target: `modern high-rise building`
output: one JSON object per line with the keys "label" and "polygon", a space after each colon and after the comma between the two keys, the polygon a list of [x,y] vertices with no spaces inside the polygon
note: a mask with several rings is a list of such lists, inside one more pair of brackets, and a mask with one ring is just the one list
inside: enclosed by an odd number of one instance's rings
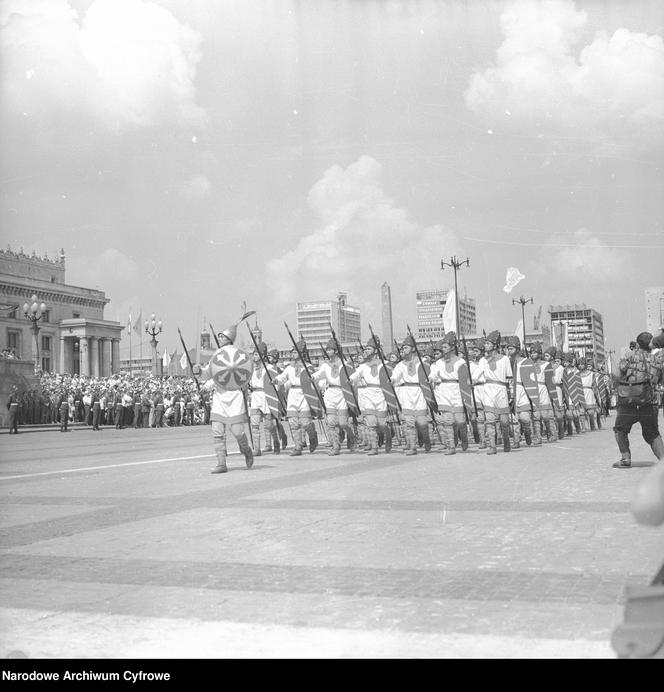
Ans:
{"label": "modern high-rise building", "polygon": [[381,285],[381,303],[382,325],[382,341],[385,345],[388,351],[392,350],[392,345],[394,340],[393,321],[392,311],[391,292],[390,285],[386,282]]}
{"label": "modern high-rise building", "polygon": [[[416,292],[417,310],[417,339],[436,340],[442,338],[445,332],[443,324],[443,314],[449,293],[449,289],[431,289]],[[459,336],[476,334],[476,311],[475,300],[464,295],[458,297],[459,313]]]}
{"label": "modern high-rise building", "polygon": [[306,341],[310,351],[319,348],[319,342],[323,344],[331,337],[330,323],[334,329],[338,340],[343,344],[357,345],[361,338],[360,309],[347,304],[347,296],[346,292],[339,292],[336,301],[314,301],[300,302],[296,304],[296,312],[297,334],[292,335],[297,338],[301,336]]}
{"label": "modern high-rise building", "polygon": [[649,287],[645,289],[646,323],[646,330],[656,336],[664,326],[664,287],[660,286],[658,287]]}
{"label": "modern high-rise building", "polygon": [[551,330],[559,334],[562,324],[567,335],[569,350],[581,354],[586,357],[596,358],[601,364],[605,359],[605,353],[603,320],[601,314],[584,304],[578,305],[550,305],[549,310],[551,321]]}

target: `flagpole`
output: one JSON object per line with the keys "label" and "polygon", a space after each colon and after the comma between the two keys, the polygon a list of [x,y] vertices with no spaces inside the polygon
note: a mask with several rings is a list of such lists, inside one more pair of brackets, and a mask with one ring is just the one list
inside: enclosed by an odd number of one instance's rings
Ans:
{"label": "flagpole", "polygon": [[129,363],[130,377],[133,377],[132,358],[132,332],[133,330],[132,317],[130,312],[129,319],[129,323],[128,327],[129,335]]}

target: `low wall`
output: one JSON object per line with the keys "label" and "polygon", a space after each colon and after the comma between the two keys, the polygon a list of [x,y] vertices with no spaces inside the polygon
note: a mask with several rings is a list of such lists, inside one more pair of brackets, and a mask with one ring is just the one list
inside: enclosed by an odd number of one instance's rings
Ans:
{"label": "low wall", "polygon": [[7,401],[12,389],[12,385],[17,385],[19,393],[35,388],[40,392],[40,379],[34,373],[34,365],[33,361],[26,361],[14,359],[0,359],[0,426],[4,427],[8,425],[8,416]]}

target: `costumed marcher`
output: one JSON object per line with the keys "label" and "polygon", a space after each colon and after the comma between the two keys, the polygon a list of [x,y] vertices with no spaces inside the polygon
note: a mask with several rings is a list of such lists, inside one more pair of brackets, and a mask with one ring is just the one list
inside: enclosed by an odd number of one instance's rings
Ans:
{"label": "costumed marcher", "polygon": [[324,360],[312,374],[312,378],[317,382],[325,381],[326,387],[323,396],[326,412],[326,419],[327,433],[331,446],[328,455],[333,456],[339,455],[341,446],[340,431],[344,430],[348,443],[349,452],[355,452],[355,431],[349,421],[349,408],[342,389],[342,382],[344,365],[336,341],[331,338],[324,347],[329,360]]}
{"label": "costumed marcher", "polygon": [[597,430],[597,416],[599,409],[599,404],[596,391],[597,386],[595,374],[592,368],[592,359],[580,357],[578,361],[578,368],[583,388],[584,399],[583,410],[586,421],[591,431]]}
{"label": "costumed marcher", "polygon": [[[318,441],[312,418],[312,412],[302,388],[301,378],[306,367],[300,359],[298,351],[304,355],[306,351],[306,343],[301,339],[290,352],[291,360],[284,370],[273,379],[275,385],[285,385],[287,389],[287,416],[294,443],[294,447],[289,456],[301,456],[304,443],[305,432],[309,432],[309,449],[312,454],[317,447]],[[311,366],[307,366],[307,370],[310,371]]]}
{"label": "costumed marcher", "polygon": [[427,382],[428,373],[424,372],[420,375],[421,365],[415,354],[415,340],[410,334],[403,341],[400,347],[401,355],[401,360],[396,363],[392,372],[391,379],[396,388],[397,395],[402,411],[403,426],[406,443],[406,455],[417,455],[417,446],[418,432],[422,439],[426,453],[431,450],[431,439],[429,434],[428,406],[422,390],[423,382]]}
{"label": "costumed marcher", "polygon": [[499,331],[492,331],[484,339],[485,356],[479,361],[485,380],[484,389],[485,439],[487,447],[487,455],[496,454],[496,424],[500,425],[503,441],[503,448],[506,453],[511,451],[509,432],[509,389],[512,370],[509,358],[498,351],[501,341],[501,335]]}
{"label": "costumed marcher", "polygon": [[583,396],[581,380],[577,369],[575,365],[575,355],[571,352],[564,352],[562,356],[563,374],[562,379],[566,410],[565,415],[567,432],[568,436],[572,436],[574,430],[577,434],[581,434],[582,430],[579,414],[580,401]]}
{"label": "costumed marcher", "polygon": [[554,402],[553,410],[556,422],[558,439],[560,440],[564,439],[565,433],[564,408],[564,401],[562,385],[563,372],[562,359],[562,355],[554,345],[544,350],[543,356],[544,360],[550,363],[552,370],[552,381],[555,388],[556,395],[552,402]]}
{"label": "costumed marcher", "polygon": [[[524,376],[533,373],[532,362],[521,354],[520,350],[521,346],[519,336],[507,336],[507,354],[510,360],[513,376],[511,390],[513,397],[512,405],[516,416],[515,424],[513,429],[514,439],[513,447],[517,450],[520,446],[521,432],[525,438],[526,444],[530,446],[534,442],[535,446],[541,446],[541,438],[536,436],[534,423],[535,407],[532,396],[533,392],[529,392],[524,385]],[[531,387],[535,387],[534,382]]]}
{"label": "costumed marcher", "polygon": [[[383,366],[379,356],[375,342],[371,338],[363,348],[364,362],[359,364],[351,377],[351,381],[357,388],[358,400],[367,438],[367,455],[372,456],[379,454],[379,434],[384,441],[386,454],[390,452],[392,447],[392,432],[387,422],[388,412],[387,403],[381,385],[381,370]],[[389,373],[382,375],[385,382],[385,376],[389,377]]]}
{"label": "costumed marcher", "polygon": [[476,416],[471,419],[471,424],[475,438],[478,443],[478,449],[486,449],[486,438],[484,432],[486,418],[484,408],[484,391],[485,377],[483,369],[480,362],[484,355],[484,343],[481,339],[477,339],[469,344],[470,367],[470,372],[472,380],[472,384],[475,395]]}
{"label": "costumed marcher", "polygon": [[[455,427],[463,451],[468,449],[468,437],[464,414],[464,407],[459,384],[460,377],[467,376],[465,360],[456,354],[456,348],[457,340],[455,331],[450,331],[439,341],[433,346],[433,355],[434,359],[428,379],[434,384],[434,392],[439,412],[437,416],[440,424],[438,428],[441,443],[447,455],[456,454]],[[466,372],[464,376],[460,371]]]}
{"label": "costumed marcher", "polygon": [[550,442],[556,442],[558,438],[558,432],[553,430],[554,414],[554,400],[557,406],[557,396],[555,386],[553,382],[553,369],[550,363],[542,358],[543,351],[541,342],[535,341],[528,346],[530,360],[533,364],[538,390],[537,404],[534,408],[533,424],[537,429],[538,438]]}
{"label": "costumed marcher", "polygon": [[274,450],[275,454],[280,454],[280,442],[274,418],[268,402],[265,389],[269,382],[270,377],[275,377],[278,373],[273,368],[268,374],[261,360],[261,355],[266,364],[267,368],[271,368],[267,363],[267,346],[263,341],[257,344],[259,351],[255,350],[252,355],[253,368],[249,386],[251,391],[249,409],[254,447],[254,456],[262,455],[261,444],[261,431],[265,436],[266,442],[270,441],[269,449],[266,443],[266,452]]}
{"label": "costumed marcher", "polygon": [[226,442],[228,428],[236,439],[240,451],[244,456],[247,469],[251,469],[253,465],[253,453],[245,432],[245,426],[248,422],[245,392],[251,373],[251,362],[245,353],[233,345],[237,334],[237,322],[218,334],[220,347],[213,355],[208,365],[202,368],[197,363],[192,370],[195,376],[200,374],[205,383],[203,387],[212,392],[212,401],[210,417],[217,465],[210,471],[214,474],[227,473],[227,447]]}
{"label": "costumed marcher", "polygon": [[[282,423],[281,416],[286,414],[282,412],[275,420],[276,429],[281,443],[281,449],[285,451],[288,441],[287,434]],[[283,370],[279,364],[280,357],[279,354],[279,350],[275,348],[268,351],[267,358],[268,363],[272,366],[277,374],[280,374]],[[284,387],[275,383],[275,387],[279,390],[280,399],[285,400],[286,398],[286,392]]]}

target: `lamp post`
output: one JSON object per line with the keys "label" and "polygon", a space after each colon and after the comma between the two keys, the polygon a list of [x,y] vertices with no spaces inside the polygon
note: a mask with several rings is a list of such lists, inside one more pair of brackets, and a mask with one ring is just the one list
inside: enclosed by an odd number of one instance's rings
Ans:
{"label": "lamp post", "polygon": [[157,321],[154,313],[152,313],[150,320],[146,320],[144,324],[145,332],[152,337],[151,341],[152,349],[152,373],[155,377],[159,375],[158,369],[157,346],[156,336],[162,332],[162,320]]}
{"label": "lamp post", "polygon": [[24,316],[32,322],[31,327],[33,335],[32,350],[35,372],[40,369],[39,360],[38,335],[39,329],[38,322],[46,317],[46,306],[42,301],[41,305],[37,303],[37,296],[33,295],[31,299],[31,304],[25,303],[23,307]]}
{"label": "lamp post", "polygon": [[522,314],[523,336],[523,347],[525,353],[526,351],[526,338],[525,315],[525,306],[528,302],[533,303],[533,298],[525,299],[521,296],[518,300],[512,300],[513,305],[517,304],[521,305]]}
{"label": "lamp post", "polygon": [[446,266],[454,269],[455,303],[456,325],[456,332],[457,338],[460,338],[460,327],[459,304],[457,281],[457,270],[465,264],[469,268],[469,257],[465,260],[459,260],[456,256],[452,256],[449,262],[447,262],[441,259],[441,270],[443,270]]}

